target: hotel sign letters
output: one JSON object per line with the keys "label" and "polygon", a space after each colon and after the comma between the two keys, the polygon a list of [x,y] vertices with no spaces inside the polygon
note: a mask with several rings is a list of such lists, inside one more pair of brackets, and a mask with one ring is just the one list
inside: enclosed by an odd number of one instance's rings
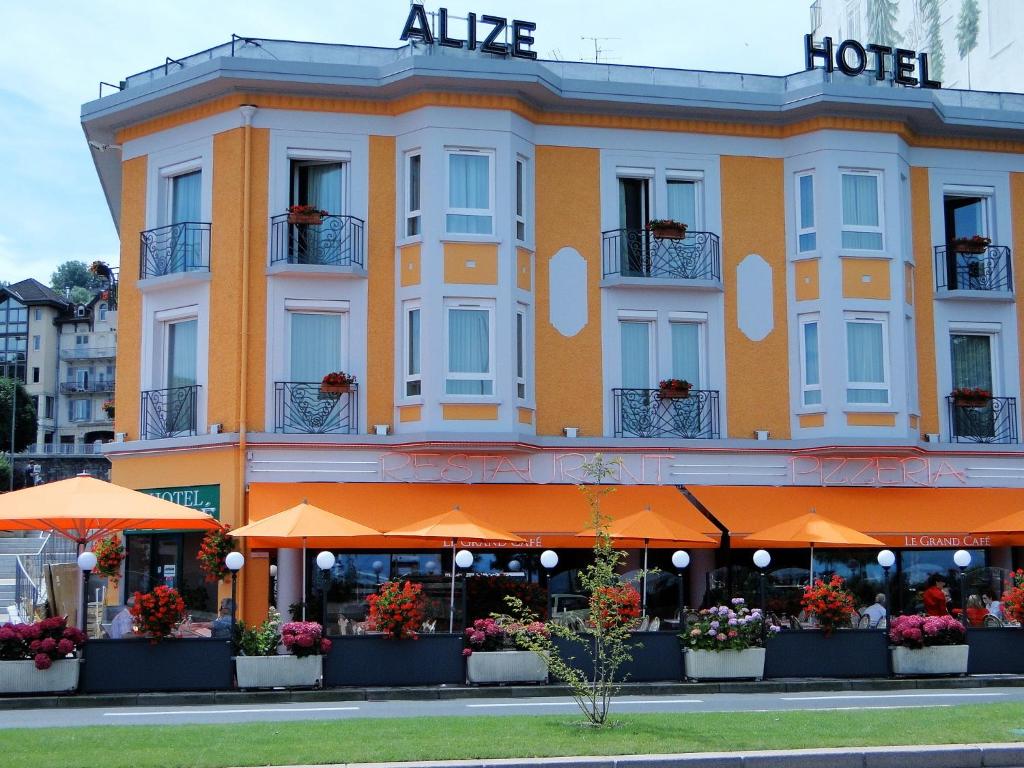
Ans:
{"label": "hotel sign letters", "polygon": [[[411,7],[400,40],[419,40],[426,44],[455,48],[466,48],[471,51],[479,50],[484,53],[536,60],[537,52],[527,49],[535,43],[532,33],[536,30],[536,23],[513,19],[510,24],[508,18],[471,12],[467,14],[465,39],[450,35],[449,17],[447,8],[440,8],[437,13],[437,35],[432,32],[424,6],[415,2]],[[503,42],[504,33],[511,28],[511,43]]]}
{"label": "hotel sign letters", "polygon": [[[825,37],[820,45],[816,45],[811,34],[804,36],[805,44],[805,69],[814,69],[816,60],[821,60],[826,71],[831,73],[836,69],[848,76],[857,76],[866,71],[873,71],[876,80],[885,80],[887,72],[891,72],[893,82],[900,85],[927,88],[941,88],[941,82],[930,79],[928,54],[905,49],[876,44],[863,45],[856,40],[848,39],[834,47],[832,37]],[[891,68],[886,69],[887,62],[891,62]],[[919,71],[920,79],[914,73]]]}

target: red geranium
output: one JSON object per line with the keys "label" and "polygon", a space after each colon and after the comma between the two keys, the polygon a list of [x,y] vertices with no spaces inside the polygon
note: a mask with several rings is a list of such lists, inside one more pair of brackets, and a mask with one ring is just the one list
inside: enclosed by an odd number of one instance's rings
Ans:
{"label": "red geranium", "polygon": [[185,613],[184,602],[177,590],[160,584],[148,593],[134,592],[135,602],[130,611],[135,620],[136,632],[150,637],[154,643],[171,634],[176,626],[184,619]]}
{"label": "red geranium", "polygon": [[595,626],[599,623],[605,629],[627,626],[635,622],[640,617],[640,596],[637,590],[629,583],[616,586],[606,586],[595,590],[590,599],[590,625]]}
{"label": "red geranium", "polygon": [[854,596],[845,586],[844,579],[834,574],[828,582],[817,578],[812,586],[804,587],[801,605],[808,615],[815,616],[825,636],[829,636],[838,626],[848,625],[852,616],[856,613]]}
{"label": "red geranium", "polygon": [[93,551],[97,559],[96,571],[102,575],[115,580],[119,577],[121,565],[125,557],[125,549],[118,536],[112,535],[100,540],[95,546]]}
{"label": "red geranium", "polygon": [[383,632],[388,639],[418,638],[417,632],[424,618],[424,599],[422,595],[422,585],[406,581],[403,585],[396,581],[388,581],[381,585],[377,594],[368,596],[369,609],[369,624],[373,629]]}
{"label": "red geranium", "polygon": [[223,579],[229,572],[225,563],[225,558],[234,548],[234,541],[228,534],[231,526],[223,525],[219,528],[206,533],[201,542],[197,559],[206,576],[206,581],[217,581]]}

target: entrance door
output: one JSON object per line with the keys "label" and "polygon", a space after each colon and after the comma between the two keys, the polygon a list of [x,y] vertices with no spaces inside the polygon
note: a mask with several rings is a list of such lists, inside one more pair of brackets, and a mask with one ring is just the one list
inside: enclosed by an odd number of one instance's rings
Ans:
{"label": "entrance door", "polygon": [[647,235],[646,230],[649,219],[649,180],[645,178],[619,178],[619,226],[622,231],[621,246],[621,271],[623,275],[641,276],[647,274],[649,261],[647,257]]}
{"label": "entrance door", "polygon": [[182,534],[158,534],[153,537],[151,568],[151,582],[154,586],[161,584],[172,588],[179,589],[182,583]]}
{"label": "entrance door", "polygon": [[983,289],[986,284],[984,271],[988,262],[987,254],[956,253],[950,244],[957,238],[969,238],[977,235],[988,236],[988,198],[980,196],[954,195],[944,195],[944,227],[947,246],[947,284],[950,290],[961,289]]}

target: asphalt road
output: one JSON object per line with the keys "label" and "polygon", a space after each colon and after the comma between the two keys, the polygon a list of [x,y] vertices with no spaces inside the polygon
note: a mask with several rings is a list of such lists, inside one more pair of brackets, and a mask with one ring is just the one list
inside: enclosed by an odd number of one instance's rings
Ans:
{"label": "asphalt road", "polygon": [[[398,718],[428,716],[498,716],[573,713],[577,706],[569,698],[500,698],[498,690],[494,699],[406,701],[355,701],[196,706],[16,710],[0,711],[0,729],[111,725],[147,725],[267,722],[364,718]],[[845,710],[898,709],[920,707],[953,707],[966,704],[1024,701],[1024,688],[979,688],[978,689],[797,693],[733,694],[711,694],[671,696],[622,696],[612,705],[616,712],[743,712],[801,710]]]}

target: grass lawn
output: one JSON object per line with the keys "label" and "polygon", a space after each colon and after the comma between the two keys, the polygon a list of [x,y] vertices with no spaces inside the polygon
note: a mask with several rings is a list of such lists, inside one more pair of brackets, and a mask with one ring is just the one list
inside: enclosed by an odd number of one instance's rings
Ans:
{"label": "grass lawn", "polygon": [[97,727],[0,730],[0,751],[4,765],[26,768],[61,766],[68,768],[149,768],[251,766],[262,765],[580,755],[596,755],[822,747],[1019,741],[1024,723],[1024,704],[1010,703],[949,707],[851,711],[675,714],[613,714],[617,727],[600,730],[579,726],[579,718],[564,716],[536,716],[367,719],[215,725]]}

